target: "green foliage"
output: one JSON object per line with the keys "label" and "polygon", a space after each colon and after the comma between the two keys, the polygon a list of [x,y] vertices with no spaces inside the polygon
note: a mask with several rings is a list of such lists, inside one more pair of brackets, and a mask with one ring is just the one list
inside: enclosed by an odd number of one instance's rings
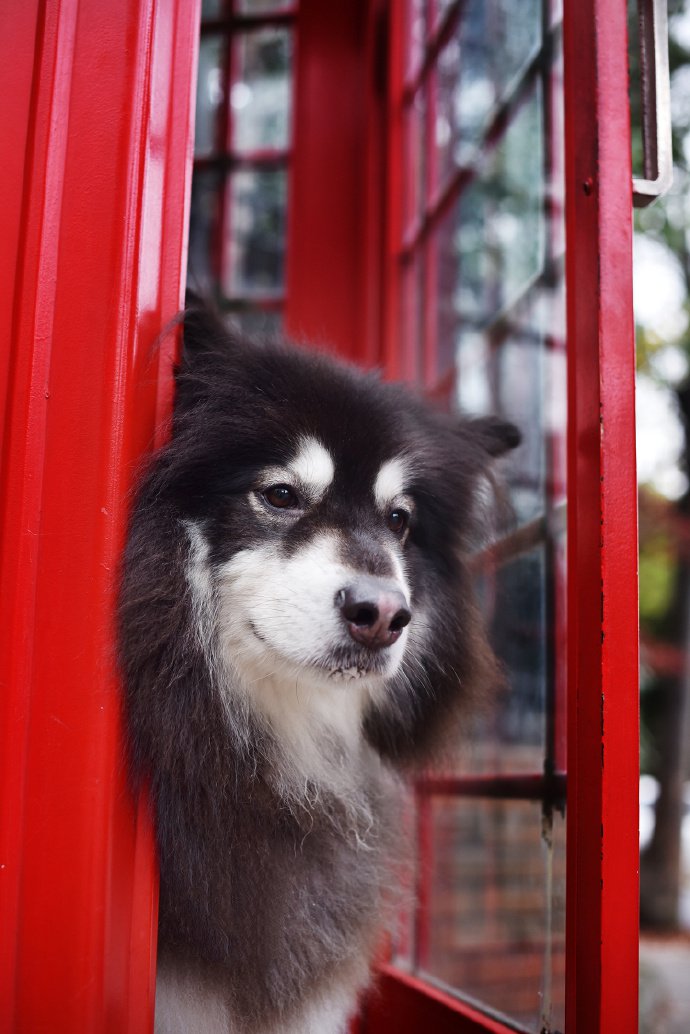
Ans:
{"label": "green foliage", "polygon": [[673,597],[674,577],[676,558],[674,546],[667,534],[657,533],[641,542],[639,565],[640,597],[640,617],[641,623],[657,629],[663,622]]}

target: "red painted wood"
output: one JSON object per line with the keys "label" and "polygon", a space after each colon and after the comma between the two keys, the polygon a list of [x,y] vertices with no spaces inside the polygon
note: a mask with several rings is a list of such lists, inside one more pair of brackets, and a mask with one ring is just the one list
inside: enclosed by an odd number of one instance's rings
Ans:
{"label": "red painted wood", "polygon": [[1,318],[11,326],[0,493],[0,777],[0,1029],[17,1032],[142,1032],[152,1029],[156,913],[156,875],[150,822],[145,805],[137,809],[128,790],[121,741],[119,692],[114,665],[113,625],[115,590],[129,492],[138,461],[170,407],[172,339],[153,351],[154,338],[180,304],[186,240],[188,183],[191,164],[191,118],[197,33],[196,3],[131,0],[106,5],[96,0],[45,0],[21,6],[12,32],[0,34],[1,73],[19,86],[9,134],[3,134],[0,166],[12,172],[3,182],[2,207],[15,213],[12,233],[0,240]]}
{"label": "red painted wood", "polygon": [[488,1016],[477,1009],[435,986],[391,965],[380,966],[378,984],[367,1000],[366,1018],[362,1023],[362,1034],[371,1034],[390,1031],[396,1034],[419,1034],[425,1030],[436,1034],[514,1034],[514,1028]]}
{"label": "red painted wood", "polygon": [[565,4],[566,180],[569,392],[568,622],[569,628],[567,975],[567,1034],[627,1033],[637,1030],[638,788],[637,544],[634,445],[634,343],[631,290],[631,184],[625,0],[584,0]]}
{"label": "red painted wood", "polygon": [[347,358],[366,362],[377,347],[366,335],[378,333],[368,322],[367,299],[370,288],[366,283],[367,200],[375,170],[367,169],[367,159],[376,161],[371,151],[367,156],[367,137],[370,124],[367,103],[373,71],[368,65],[366,0],[334,0],[325,6],[321,0],[302,0],[299,6],[295,101],[294,158],[292,166],[288,219],[288,257],[285,323],[287,333],[295,338],[321,344]]}

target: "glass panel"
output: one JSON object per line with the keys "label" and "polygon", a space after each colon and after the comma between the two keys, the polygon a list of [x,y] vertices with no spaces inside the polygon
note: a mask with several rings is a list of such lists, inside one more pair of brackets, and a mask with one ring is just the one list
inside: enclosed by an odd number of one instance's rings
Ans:
{"label": "glass panel", "polygon": [[421,65],[424,49],[426,29],[426,0],[407,0],[407,31],[406,35],[408,47],[407,56],[407,75],[413,75]]}
{"label": "glass panel", "polygon": [[233,47],[234,80],[230,92],[232,133],[231,150],[242,151],[286,148],[289,141],[290,119],[292,50],[293,44],[292,33],[286,29],[269,27],[237,35]]}
{"label": "glass panel", "polygon": [[[550,1],[469,0],[458,8],[458,26],[430,70],[431,104],[419,115],[434,136],[432,203],[424,246],[432,259],[420,305],[426,316],[427,377],[437,398],[450,379],[453,405],[464,412],[501,414],[522,429],[522,445],[499,463],[499,482],[507,486],[510,513],[497,516],[493,548],[476,557],[477,586],[493,645],[505,671],[505,683],[466,729],[444,771],[456,775],[457,796],[421,801],[419,842],[431,853],[417,873],[428,916],[419,909],[411,958],[417,969],[531,1032],[563,1029],[565,877],[565,821],[541,801],[490,799],[501,788],[491,777],[513,780],[515,795],[546,792],[543,772],[564,769],[565,695],[565,475],[566,389],[564,332],[562,67],[558,26],[541,53],[542,23],[549,26]],[[411,141],[424,139],[420,128],[408,130],[405,157],[409,169],[418,158]],[[419,210],[419,191],[409,190],[405,227]],[[482,775],[486,799],[463,796],[478,789],[462,779]],[[412,264],[409,253],[401,290],[409,292]],[[453,191],[437,213],[432,205],[441,190]]]}
{"label": "glass panel", "polygon": [[194,175],[192,185],[188,266],[188,283],[202,292],[212,292],[217,282],[217,271],[214,256],[217,251],[216,242],[219,237],[222,175],[213,170],[197,170]]}
{"label": "glass panel", "polygon": [[546,738],[547,706],[547,688],[552,680],[550,630],[553,626],[553,615],[547,606],[548,588],[552,574],[545,547],[541,546],[493,570],[489,567],[479,579],[478,590],[493,646],[504,667],[506,679],[494,698],[468,725],[457,750],[455,769],[458,774],[500,774],[542,773],[548,747]]}
{"label": "glass panel", "polygon": [[439,167],[446,174],[453,165],[470,164],[477,156],[477,145],[488,128],[498,107],[514,90],[526,66],[537,52],[541,41],[541,0],[521,0],[518,17],[512,0],[469,0],[463,10],[456,33],[447,43],[439,58],[439,111],[441,118],[441,134],[437,133],[437,141],[444,154]]}
{"label": "glass panel", "polygon": [[[461,195],[457,206],[445,218],[439,229],[438,303],[441,309],[441,334],[455,339],[460,327],[464,330],[486,328],[500,312],[515,302],[528,285],[544,270],[546,255],[546,228],[544,174],[542,86],[537,82],[496,146],[488,155],[477,177]],[[441,348],[450,347],[446,341]]]}
{"label": "glass panel", "polygon": [[420,255],[416,255],[405,268],[400,302],[401,306],[401,318],[400,367],[398,373],[399,378],[414,383],[419,379],[421,362],[421,342],[423,311],[423,264]]}
{"label": "glass panel", "polygon": [[426,111],[424,92],[418,92],[405,110],[405,146],[406,158],[403,169],[405,180],[405,226],[407,231],[412,230],[423,213],[426,157],[425,144],[425,119]]}
{"label": "glass panel", "polygon": [[233,173],[229,179],[229,201],[225,232],[224,293],[230,297],[273,296],[283,292],[286,238],[286,173],[284,169],[272,170],[243,170]]}
{"label": "glass panel", "polygon": [[255,15],[283,11],[296,5],[297,0],[235,0],[235,8],[236,12],[242,14]]}
{"label": "glass panel", "polygon": [[202,21],[219,18],[224,12],[224,0],[202,0],[201,9],[201,17]]}
{"label": "glass panel", "polygon": [[559,815],[543,817],[540,803],[530,802],[478,800],[438,797],[431,800],[431,857],[420,861],[430,896],[427,958],[420,961],[425,973],[533,1031],[558,1029],[553,1023],[562,1023],[563,1006],[565,861],[563,821]]}
{"label": "glass panel", "polygon": [[218,138],[218,113],[224,97],[223,80],[224,36],[202,36],[200,44],[196,101],[195,144],[195,157],[205,156],[212,153],[216,150]]}

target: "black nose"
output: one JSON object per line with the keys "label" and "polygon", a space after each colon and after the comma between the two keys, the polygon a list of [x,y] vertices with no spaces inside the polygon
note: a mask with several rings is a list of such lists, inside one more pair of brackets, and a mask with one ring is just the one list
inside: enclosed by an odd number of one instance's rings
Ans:
{"label": "black nose", "polygon": [[339,592],[336,597],[336,602],[347,625],[350,636],[357,642],[371,649],[377,649],[390,646],[400,637],[403,629],[411,620],[411,614],[404,595],[396,588],[378,579],[362,577]]}

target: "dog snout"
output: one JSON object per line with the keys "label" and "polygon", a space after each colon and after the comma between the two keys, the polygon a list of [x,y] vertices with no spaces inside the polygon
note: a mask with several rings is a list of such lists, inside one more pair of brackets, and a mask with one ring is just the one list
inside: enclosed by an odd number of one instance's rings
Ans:
{"label": "dog snout", "polygon": [[405,596],[398,588],[374,579],[362,578],[343,589],[336,595],[336,603],[347,626],[350,636],[358,643],[372,649],[378,649],[391,646],[400,636],[404,627],[411,621],[411,613]]}

